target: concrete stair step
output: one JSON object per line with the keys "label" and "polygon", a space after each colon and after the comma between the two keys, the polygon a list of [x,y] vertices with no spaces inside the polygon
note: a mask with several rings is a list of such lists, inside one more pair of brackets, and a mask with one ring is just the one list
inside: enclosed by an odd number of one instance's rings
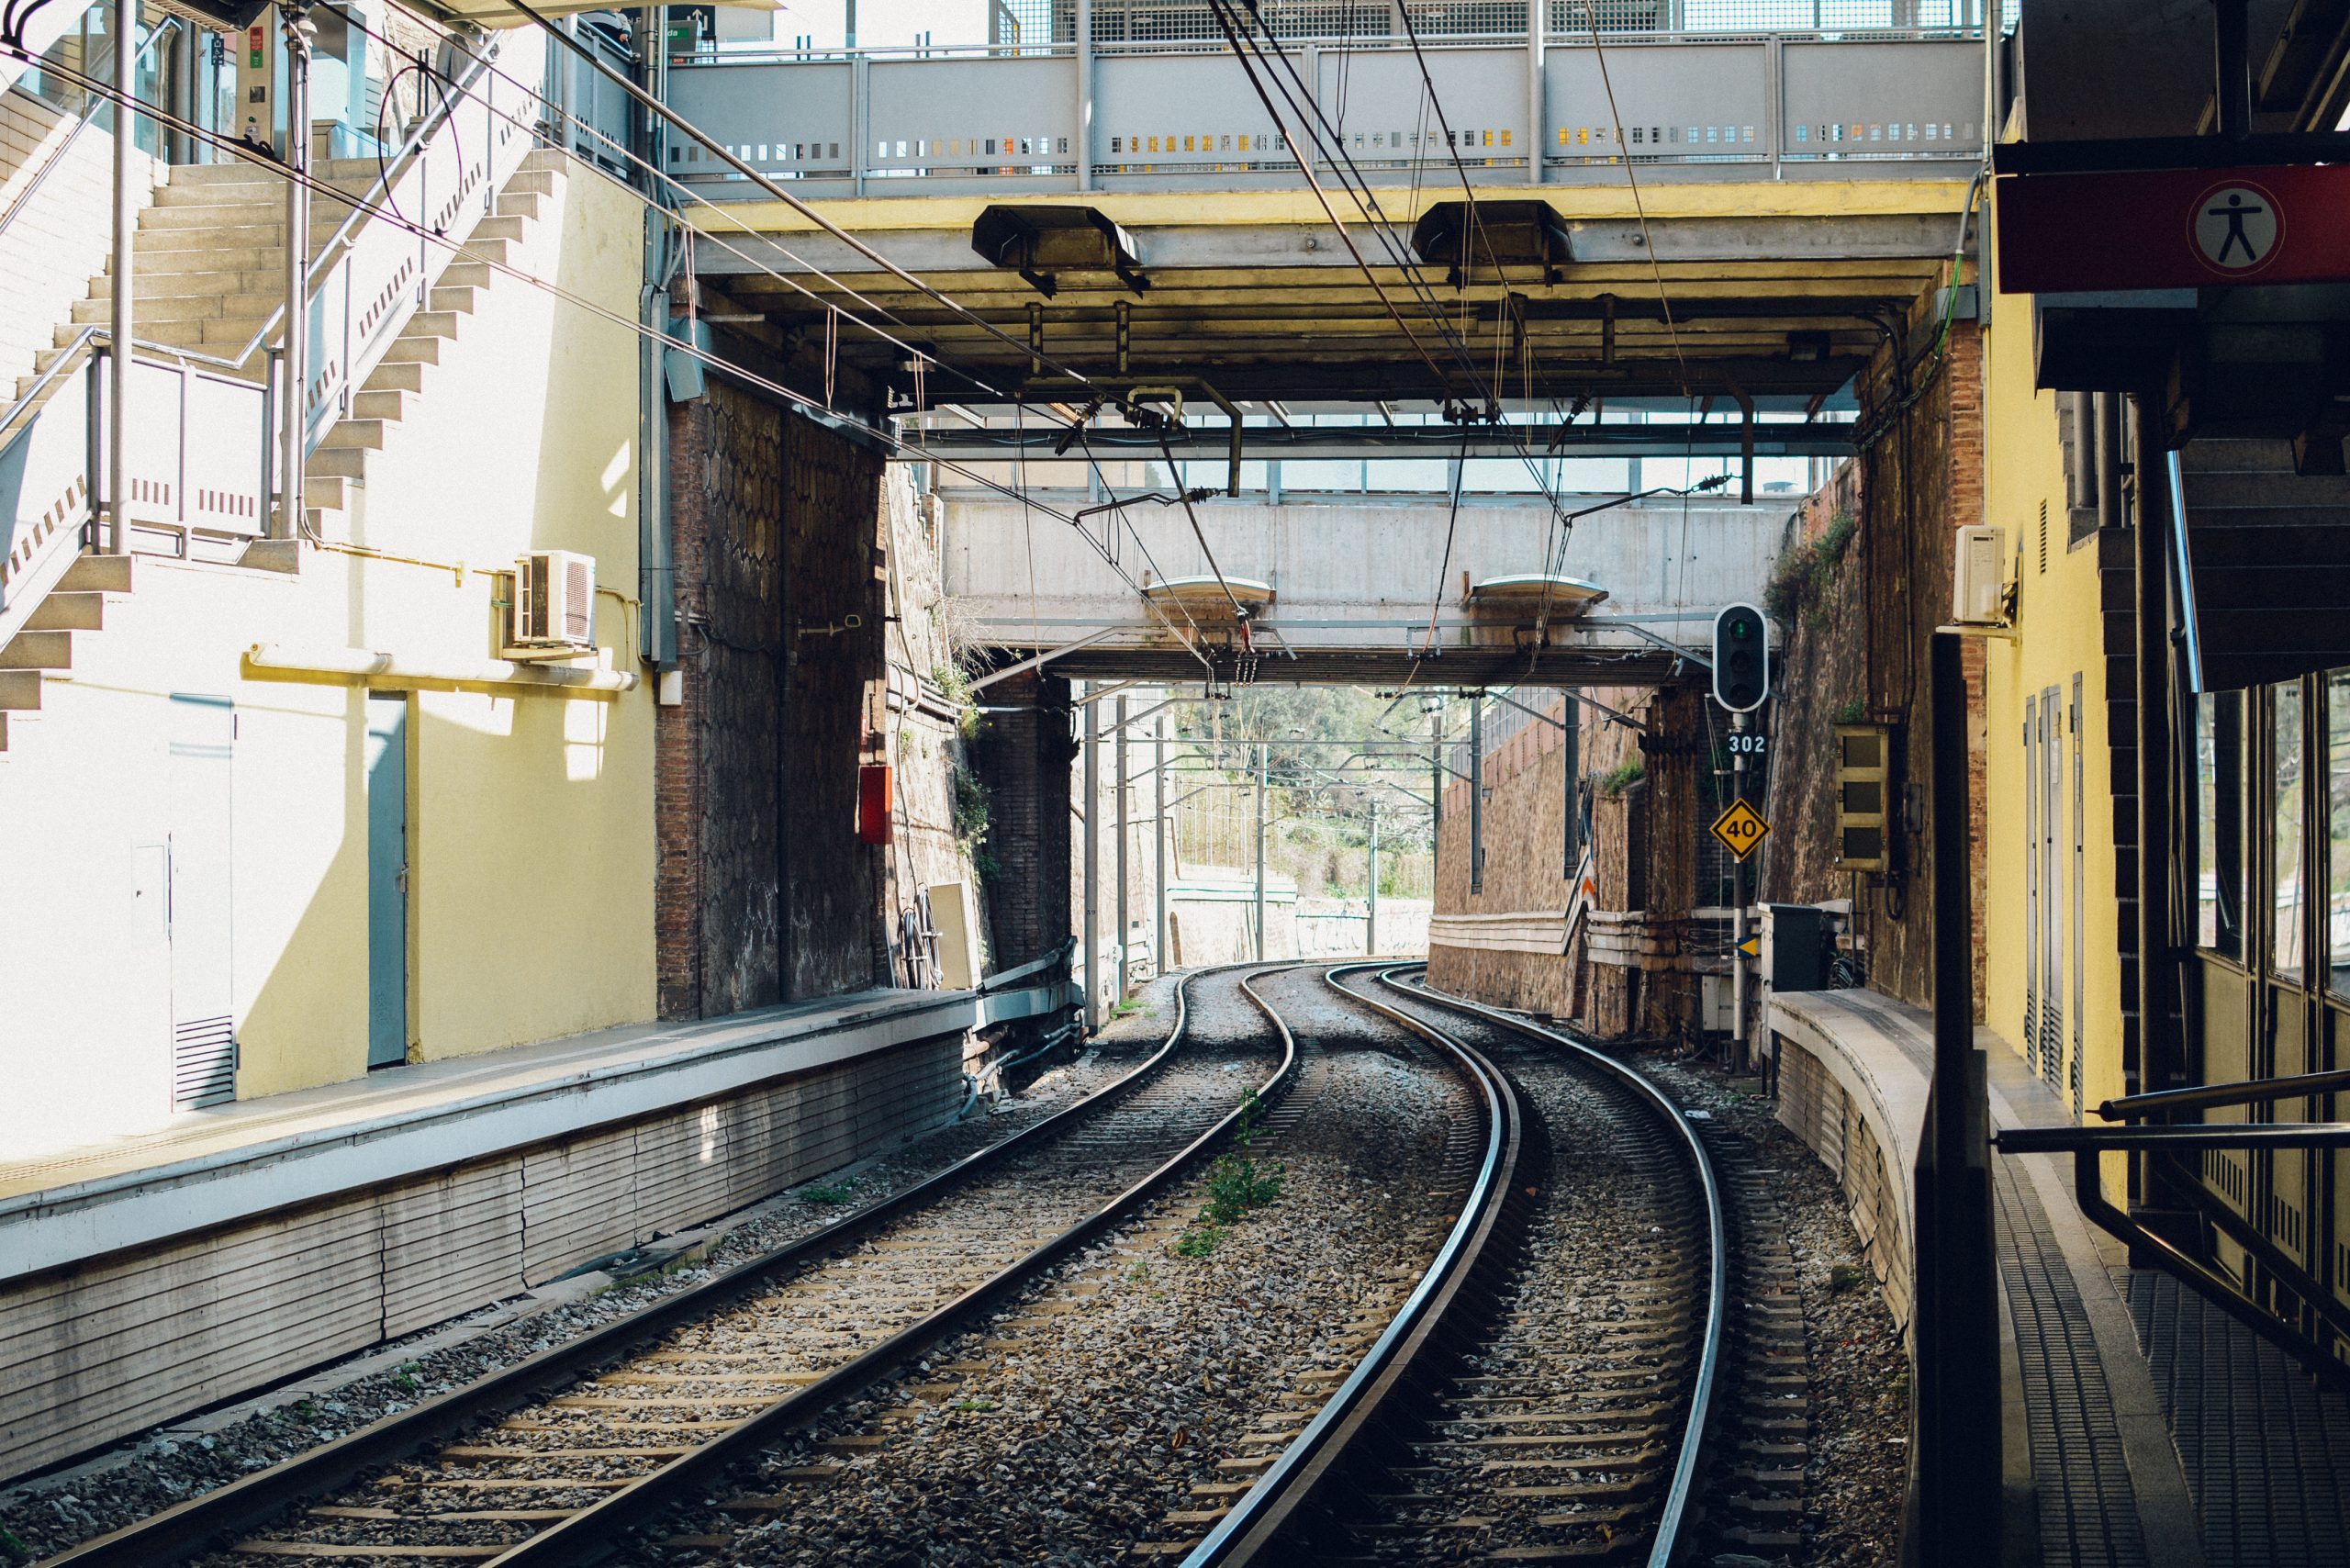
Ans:
{"label": "concrete stair step", "polygon": [[38,711],[42,704],[43,674],[39,670],[0,669],[0,711],[23,713]]}
{"label": "concrete stair step", "polygon": [[429,302],[432,311],[461,315],[472,313],[476,308],[480,290],[473,286],[437,285],[431,289]]}
{"label": "concrete stair step", "polygon": [[134,557],[125,554],[83,554],[73,562],[59,580],[55,592],[130,593],[134,587]]}
{"label": "concrete stair step", "polygon": [[69,630],[28,631],[20,633],[0,648],[0,670],[67,670],[73,667],[73,632]]}
{"label": "concrete stair step", "polygon": [[341,512],[348,510],[351,491],[355,481],[348,476],[319,474],[314,465],[306,464],[304,481],[304,500],[307,507]]}
{"label": "concrete stair step", "polygon": [[35,607],[26,623],[28,631],[47,632],[98,631],[103,629],[105,595],[95,591],[67,592],[52,591]]}
{"label": "concrete stair step", "polygon": [[382,364],[437,364],[442,339],[436,336],[404,333],[386,347]]}
{"label": "concrete stair step", "polygon": [[535,221],[540,215],[542,203],[544,197],[541,193],[524,191],[517,192],[510,186],[500,194],[496,204],[496,214],[502,217],[511,217]]}
{"label": "concrete stair step", "polygon": [[484,261],[458,259],[451,261],[442,271],[438,286],[480,288],[489,286],[498,274],[496,269]]}
{"label": "concrete stair step", "polygon": [[2291,443],[2285,440],[2208,439],[2191,441],[2179,452],[2182,469],[2188,473],[2213,473],[2291,474],[2293,467]]}
{"label": "concrete stair step", "polygon": [[[139,265],[135,302],[143,310],[150,303],[193,297],[282,290],[282,277],[274,256],[265,257],[255,252],[256,262],[250,267],[178,267],[157,269]],[[102,274],[90,279],[90,299],[111,301],[114,291],[111,274]],[[173,258],[195,257],[197,252],[174,252],[167,253]]]}
{"label": "concrete stair step", "polygon": [[420,362],[387,362],[378,364],[363,384],[362,392],[395,391],[413,394],[422,391],[427,364]]}
{"label": "concrete stair step", "polygon": [[308,476],[341,477],[352,480],[364,480],[365,473],[366,448],[324,446],[313,454],[305,466],[306,484]]}
{"label": "concrete stair step", "polygon": [[362,389],[352,398],[352,412],[357,418],[387,425],[399,422],[404,417],[407,401],[412,394],[401,389]]}
{"label": "concrete stair step", "polygon": [[481,219],[469,238],[476,240],[496,240],[519,241],[523,238],[528,220],[520,217],[496,215]]}
{"label": "concrete stair step", "polygon": [[532,169],[527,160],[522,168],[509,179],[502,194],[520,195],[552,196],[561,187],[562,174],[558,169]]}
{"label": "concrete stair step", "polygon": [[[214,274],[264,274],[283,266],[283,248],[256,246],[241,249],[192,248],[155,251],[141,246],[134,259],[142,291],[150,279],[184,273],[201,275]],[[102,280],[110,291],[111,279],[93,279],[94,293]]]}
{"label": "concrete stair step", "polygon": [[426,337],[453,341],[458,336],[460,317],[456,311],[437,309],[414,312],[400,337]]}
{"label": "concrete stair step", "polygon": [[[141,337],[151,336],[146,330],[151,325],[188,322],[224,317],[230,297],[218,292],[157,298],[148,298],[143,295],[134,302],[134,330]],[[109,293],[108,297],[75,301],[71,308],[70,319],[76,324],[104,324],[111,319],[113,301]]]}
{"label": "concrete stair step", "polygon": [[568,172],[568,162],[566,154],[556,149],[540,148],[527,153],[519,166],[520,174],[550,173],[561,177]]}
{"label": "concrete stair step", "polygon": [[348,418],[339,421],[329,431],[322,442],[320,450],[352,450],[379,451],[383,448],[387,424],[387,420],[373,418]]}

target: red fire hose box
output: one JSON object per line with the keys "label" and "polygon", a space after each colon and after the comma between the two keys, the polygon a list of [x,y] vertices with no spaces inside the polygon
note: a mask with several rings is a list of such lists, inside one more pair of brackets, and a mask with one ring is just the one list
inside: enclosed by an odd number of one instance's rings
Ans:
{"label": "red fire hose box", "polygon": [[856,834],[860,840],[867,845],[883,846],[890,842],[894,801],[892,767],[888,765],[860,765]]}

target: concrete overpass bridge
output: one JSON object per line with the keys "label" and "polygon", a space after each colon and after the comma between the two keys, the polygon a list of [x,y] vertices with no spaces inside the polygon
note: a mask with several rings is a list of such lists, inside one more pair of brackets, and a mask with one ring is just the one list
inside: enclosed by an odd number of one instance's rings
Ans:
{"label": "concrete overpass bridge", "polygon": [[[1759,596],[1785,532],[1788,507],[1663,498],[1602,509],[1577,521],[1561,554],[1554,511],[1542,498],[1472,498],[1453,518],[1445,497],[1294,498],[1282,504],[1217,498],[1196,502],[1197,536],[1179,507],[1127,509],[1131,524],[1099,530],[1091,546],[1014,500],[950,494],[941,498],[940,535],[946,588],[981,641],[1019,659],[1049,653],[1048,674],[1071,678],[1393,684],[1409,678],[1451,685],[1653,685],[1695,669],[1678,650],[1702,651],[1714,611],[1723,603]],[[1211,561],[1248,614],[1237,617]]]}
{"label": "concrete overpass bridge", "polygon": [[[1089,402],[1091,392],[1192,376],[1236,402],[1292,398],[1483,404],[1497,375],[1510,396],[1567,407],[1647,395],[1818,409],[1845,386],[1961,250],[1983,140],[1983,42],[1968,28],[1528,35],[1523,6],[1440,6],[1488,29],[1507,10],[1516,31],[1369,36],[1288,39],[1243,65],[1199,6],[1192,33],[1144,39],[1109,25],[1135,8],[1100,0],[1089,35],[1040,45],[926,52],[727,52],[674,65],[668,100],[759,177],[681,142],[664,161],[709,206],[688,205],[703,313],[839,404],[876,409],[945,403]],[[793,202],[806,203],[870,247],[845,244]],[[1889,0],[1883,22],[1916,18],[1919,6]],[[898,344],[856,330],[856,319],[887,323]]]}

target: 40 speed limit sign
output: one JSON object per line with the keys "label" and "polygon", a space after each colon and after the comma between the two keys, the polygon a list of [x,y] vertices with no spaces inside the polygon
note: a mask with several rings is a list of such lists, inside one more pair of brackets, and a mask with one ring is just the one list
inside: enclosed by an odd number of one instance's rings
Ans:
{"label": "40 speed limit sign", "polygon": [[1736,801],[1710,824],[1712,834],[1736,859],[1742,861],[1760,845],[1770,831],[1769,824],[1752,807],[1743,801]]}

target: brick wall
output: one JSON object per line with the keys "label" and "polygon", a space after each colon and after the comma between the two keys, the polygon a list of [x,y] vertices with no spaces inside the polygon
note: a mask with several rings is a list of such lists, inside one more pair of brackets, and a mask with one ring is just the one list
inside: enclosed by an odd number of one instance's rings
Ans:
{"label": "brick wall", "polygon": [[[1431,945],[1433,983],[1494,1002],[1566,1016],[1602,1036],[1683,1036],[1698,1025],[1698,980],[1713,929],[1691,918],[1698,898],[1701,770],[1711,765],[1705,691],[1687,685],[1662,689],[1599,689],[1587,695],[1649,725],[1645,735],[1584,709],[1581,719],[1579,792],[1591,801],[1592,918],[1563,956],[1498,952]],[[1482,892],[1470,892],[1469,786],[1460,779],[1447,784],[1438,852],[1436,905],[1438,915],[1564,911],[1572,899],[1563,864],[1564,763],[1560,729],[1536,722],[1489,751],[1483,765],[1485,872]],[[1627,782],[1620,773],[1635,761],[1640,776]],[[1556,715],[1560,699],[1540,706]]]}
{"label": "brick wall", "polygon": [[998,966],[1015,967],[1051,951],[1069,936],[1074,924],[1068,891],[1072,872],[1070,823],[1071,764],[1076,756],[1068,683],[1030,674],[1009,678],[988,689],[990,707],[972,748],[973,761],[990,794],[990,846],[998,870],[985,886]]}
{"label": "brick wall", "polygon": [[856,837],[858,768],[863,763],[887,761],[885,648],[887,543],[881,502],[882,458],[811,420],[788,420],[785,442],[786,510],[784,576],[787,587],[783,843],[787,994],[795,1001],[890,982],[890,966],[883,923],[885,851]]}
{"label": "brick wall", "polygon": [[884,644],[887,559],[879,457],[834,433],[716,382],[705,396],[671,410],[672,532],[684,703],[658,710],[656,734],[656,950],[662,1016],[710,1015],[890,982],[884,919],[885,850],[856,838],[858,766],[888,756]]}
{"label": "brick wall", "polygon": [[[1862,379],[1863,425],[1882,431],[1804,510],[1791,545],[1819,537],[1841,512],[1858,525],[1841,556],[1789,624],[1774,705],[1769,817],[1774,831],[1763,852],[1762,897],[1774,902],[1852,899],[1856,935],[1866,946],[1869,986],[1919,1005],[1931,1004],[1932,953],[1930,638],[1949,615],[1953,532],[1983,519],[1983,390],[1979,336],[1973,322],[1954,322],[1940,363],[1930,360],[1933,322],[1921,301],[1911,321],[1911,352],[1926,360],[1912,375],[1927,382],[1906,409],[1890,352],[1881,350]],[[1894,869],[1885,877],[1836,871],[1834,724],[1851,718],[1895,727],[1893,806],[1909,808],[1889,837]],[[1975,1008],[1980,1016],[1984,990],[1984,648],[1974,639],[1964,647],[1970,718],[1965,762],[1970,785]]]}

